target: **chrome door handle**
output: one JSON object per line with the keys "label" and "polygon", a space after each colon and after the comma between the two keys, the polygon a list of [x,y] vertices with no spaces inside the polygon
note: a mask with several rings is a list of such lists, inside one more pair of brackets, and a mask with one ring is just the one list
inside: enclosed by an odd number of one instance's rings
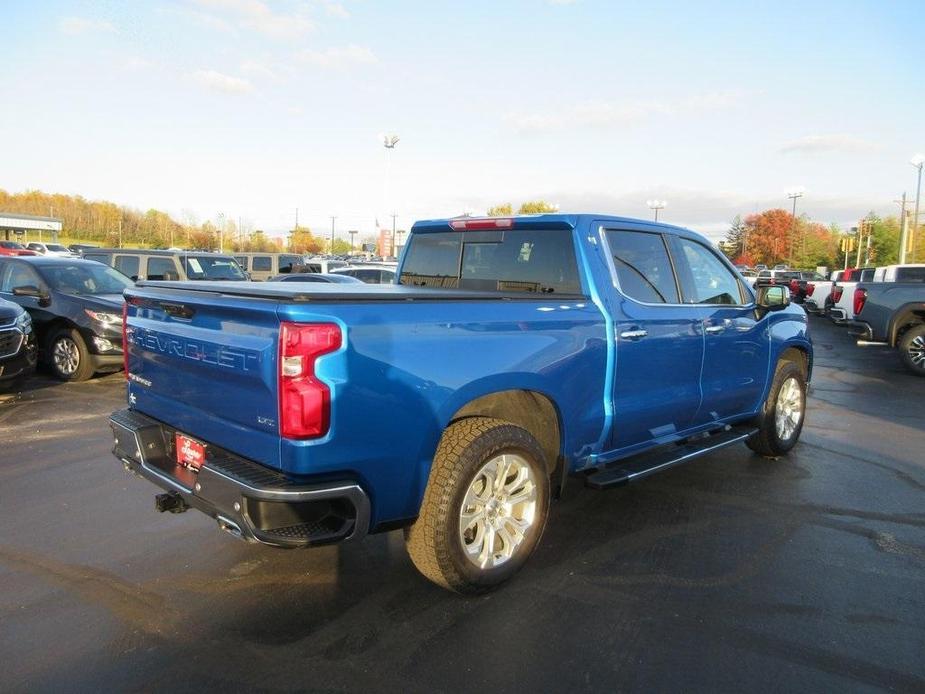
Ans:
{"label": "chrome door handle", "polygon": [[620,338],[628,340],[638,340],[647,336],[647,331],[640,329],[636,329],[634,330],[625,331],[620,333]]}
{"label": "chrome door handle", "polygon": [[725,325],[721,325],[717,326],[710,326],[705,328],[705,332],[708,334],[713,334],[713,335],[722,333],[725,329]]}

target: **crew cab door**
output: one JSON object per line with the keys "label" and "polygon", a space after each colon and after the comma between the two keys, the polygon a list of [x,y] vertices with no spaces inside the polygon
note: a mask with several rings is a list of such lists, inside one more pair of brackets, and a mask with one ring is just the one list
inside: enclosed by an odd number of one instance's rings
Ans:
{"label": "crew cab door", "polygon": [[616,299],[613,312],[616,349],[613,384],[614,415],[610,449],[627,451],[661,442],[690,427],[700,405],[700,373],[703,356],[703,341],[700,318],[679,300],[679,289],[663,234],[647,230],[622,227],[618,229],[603,229],[602,234],[614,283]]}
{"label": "crew cab door", "polygon": [[770,353],[770,340],[767,316],[759,318],[752,295],[743,285],[730,266],[720,258],[716,252],[698,240],[676,236],[672,240],[672,248],[684,302],[690,305],[690,311],[701,321],[704,335],[704,356],[701,380],[702,402],[693,424],[700,425],[756,411],[768,376]]}

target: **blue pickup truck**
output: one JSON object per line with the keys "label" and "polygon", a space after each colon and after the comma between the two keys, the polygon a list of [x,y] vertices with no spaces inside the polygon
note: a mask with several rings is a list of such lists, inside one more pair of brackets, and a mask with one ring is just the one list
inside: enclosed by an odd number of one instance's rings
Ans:
{"label": "blue pickup truck", "polygon": [[127,290],[124,322],[129,407],[111,415],[115,455],[125,468],[161,486],[156,508],[177,513],[193,507],[216,519],[221,528],[243,539],[283,547],[301,547],[360,538],[369,533],[405,527],[406,546],[416,567],[435,583],[464,594],[485,591],[507,579],[529,558],[544,531],[550,500],[560,493],[568,476],[580,476],[594,489],[619,485],[740,441],[764,456],[779,457],[794,447],[803,426],[813,353],[804,310],[790,304],[786,286],[751,288],[706,239],[686,229],[611,216],[558,214],[423,221],[414,224],[393,285],[143,282]]}

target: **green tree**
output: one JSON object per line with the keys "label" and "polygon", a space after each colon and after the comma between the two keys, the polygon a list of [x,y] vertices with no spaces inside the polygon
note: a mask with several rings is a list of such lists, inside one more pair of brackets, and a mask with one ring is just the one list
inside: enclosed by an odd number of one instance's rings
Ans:
{"label": "green tree", "polygon": [[529,214],[552,213],[557,211],[557,207],[542,200],[538,200],[534,201],[528,201],[521,204],[518,210],[518,214]]}
{"label": "green tree", "polygon": [[741,218],[738,214],[734,219],[721,246],[721,250],[731,259],[736,259],[745,253],[745,249],[746,227]]}
{"label": "green tree", "polygon": [[487,215],[491,217],[500,217],[511,216],[513,213],[513,209],[511,203],[505,203],[491,207],[487,211]]}

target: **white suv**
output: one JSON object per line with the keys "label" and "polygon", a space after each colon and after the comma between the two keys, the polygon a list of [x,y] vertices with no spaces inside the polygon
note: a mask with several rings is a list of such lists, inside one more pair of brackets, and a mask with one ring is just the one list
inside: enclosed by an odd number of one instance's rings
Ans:
{"label": "white suv", "polygon": [[26,248],[42,255],[64,257],[71,258],[76,256],[66,247],[60,244],[52,243],[31,242],[26,245]]}

